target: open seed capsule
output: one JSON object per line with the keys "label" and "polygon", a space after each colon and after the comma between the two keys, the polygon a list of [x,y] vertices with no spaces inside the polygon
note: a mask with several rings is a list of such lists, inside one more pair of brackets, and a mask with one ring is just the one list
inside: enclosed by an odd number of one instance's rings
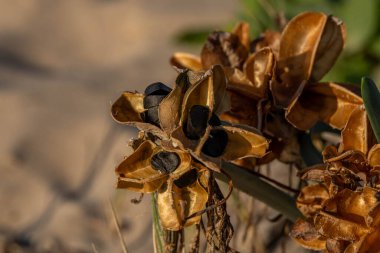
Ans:
{"label": "open seed capsule", "polygon": [[156,153],[151,159],[151,166],[162,173],[168,174],[176,170],[181,162],[179,156],[174,152],[161,151],[161,152]]}
{"label": "open seed capsule", "polygon": [[188,119],[186,125],[185,133],[188,138],[194,140],[196,140],[200,138],[204,135],[207,125],[210,111],[208,107],[200,105],[195,105],[193,106],[192,106],[188,114]]}
{"label": "open seed capsule", "polygon": [[209,138],[206,141],[203,147],[202,148],[202,153],[212,157],[218,157],[222,155],[227,145],[228,141],[228,135],[224,130],[220,129],[214,129],[212,130],[211,130]]}
{"label": "open seed capsule", "polygon": [[191,185],[197,180],[198,174],[196,169],[191,169],[191,170],[182,175],[181,177],[175,180],[174,179],[174,183],[177,187],[182,188],[186,187]]}

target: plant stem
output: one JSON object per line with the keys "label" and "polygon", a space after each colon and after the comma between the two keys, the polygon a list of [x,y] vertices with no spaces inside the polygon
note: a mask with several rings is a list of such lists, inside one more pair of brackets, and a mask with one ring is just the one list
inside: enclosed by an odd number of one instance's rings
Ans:
{"label": "plant stem", "polygon": [[[250,173],[243,168],[233,164],[224,162],[222,165],[223,170],[230,175],[234,184],[238,189],[259,200],[263,202],[274,209],[280,212],[290,220],[294,222],[299,218],[302,218],[302,214],[296,207],[295,199],[289,195],[268,183],[260,179],[259,176]],[[223,181],[227,180],[225,178],[218,174],[215,175]]]}

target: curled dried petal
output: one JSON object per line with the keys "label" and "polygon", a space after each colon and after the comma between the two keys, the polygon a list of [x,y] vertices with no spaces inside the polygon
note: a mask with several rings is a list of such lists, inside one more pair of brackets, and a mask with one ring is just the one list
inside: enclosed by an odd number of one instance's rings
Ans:
{"label": "curled dried petal", "polygon": [[292,96],[298,90],[300,85],[305,81],[310,81],[314,82],[320,80],[325,73],[331,68],[343,47],[345,34],[343,24],[331,16],[316,12],[306,12],[297,16],[290,21],[285,28],[281,37],[277,75],[281,81],[273,83],[272,92],[275,97],[276,103],[286,108],[290,104]]}
{"label": "curled dried petal", "polygon": [[325,201],[329,199],[329,193],[327,188],[322,184],[316,184],[314,185],[310,185],[302,188],[302,189],[299,195],[298,194],[296,205],[297,203],[297,208],[307,217],[313,216],[315,213],[321,210],[323,205]]}
{"label": "curled dried petal", "polygon": [[250,27],[249,23],[245,22],[240,22],[234,28],[232,33],[236,35],[239,39],[242,45],[244,45],[248,50],[250,46],[250,34],[249,36],[250,31]]}
{"label": "curled dried petal", "polygon": [[117,187],[120,188],[124,188],[136,191],[147,193],[155,191],[165,182],[167,177],[159,172],[159,171],[152,168],[150,159],[153,154],[158,151],[158,147],[150,141],[144,141],[135,151],[122,162],[118,165],[115,172],[119,175]]}
{"label": "curled dried petal", "polygon": [[333,215],[331,215],[325,212],[320,212],[314,216],[314,221],[315,227],[319,233],[329,238],[337,240],[356,241],[369,232],[369,229],[365,225],[350,221],[343,218],[339,218]]}
{"label": "curled dried petal", "polygon": [[366,155],[369,150],[369,148],[373,146],[374,143],[376,143],[371,126],[368,119],[364,106],[360,106],[353,110],[346,125],[341,133],[341,143],[338,151],[342,152],[348,150],[357,150],[362,152]]}
{"label": "curled dried petal", "polygon": [[293,226],[290,235],[295,241],[303,246],[303,247],[314,250],[321,250],[325,249],[326,245],[326,239],[317,232],[312,224],[304,220],[300,219],[299,218]]}
{"label": "curled dried petal", "polygon": [[300,96],[291,103],[286,112],[286,117],[288,121],[301,130],[308,130],[318,121],[322,121],[335,128],[342,129],[346,124],[353,110],[363,104],[362,98],[341,85],[333,83],[319,83],[306,86]]}
{"label": "curled dried petal", "polygon": [[[165,229],[177,231],[181,229],[185,226],[188,226],[194,224],[199,223],[201,216],[196,216],[190,219],[186,220],[187,217],[204,209],[208,199],[208,195],[206,190],[200,182],[203,180],[196,180],[195,182],[188,186],[181,188],[177,187],[172,181],[168,181],[168,183],[158,191],[157,200],[158,211],[162,225]],[[208,172],[206,171],[198,172],[199,177],[205,177]]]}
{"label": "curled dried petal", "polygon": [[182,69],[189,69],[194,71],[198,71],[202,70],[202,66],[201,62],[200,57],[196,56],[192,54],[187,53],[177,52],[171,57],[170,62],[172,65]]}
{"label": "curled dried petal", "polygon": [[370,150],[368,154],[368,162],[371,167],[380,167],[380,144],[375,144]]}
{"label": "curled dried petal", "polygon": [[254,129],[246,130],[239,127],[229,126],[224,126],[220,128],[227,132],[228,136],[228,142],[224,152],[221,158],[226,161],[230,161],[246,157],[259,157],[257,158],[263,157],[266,153],[267,149],[269,145],[266,139],[261,135],[257,133]]}

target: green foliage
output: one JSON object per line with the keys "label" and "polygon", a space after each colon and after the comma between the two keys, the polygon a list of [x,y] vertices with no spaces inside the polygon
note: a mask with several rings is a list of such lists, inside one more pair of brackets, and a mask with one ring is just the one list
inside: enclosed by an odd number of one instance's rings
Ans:
{"label": "green foliage", "polygon": [[366,77],[362,78],[361,90],[363,99],[368,117],[375,135],[378,143],[380,143],[380,93],[374,82],[370,79]]}

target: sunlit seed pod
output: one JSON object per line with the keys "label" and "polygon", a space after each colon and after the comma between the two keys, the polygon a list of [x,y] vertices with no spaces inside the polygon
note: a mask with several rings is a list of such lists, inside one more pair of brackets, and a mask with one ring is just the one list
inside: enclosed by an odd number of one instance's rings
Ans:
{"label": "sunlit seed pod", "polygon": [[177,187],[182,188],[192,185],[197,179],[198,178],[198,174],[196,170],[197,169],[192,169],[184,174],[179,178],[175,180],[174,179],[174,183]]}
{"label": "sunlit seed pod", "polygon": [[179,156],[174,152],[161,151],[152,156],[151,161],[151,166],[162,173],[168,174],[176,170],[181,162]]}
{"label": "sunlit seed pod", "polygon": [[224,130],[218,129],[214,129],[212,130],[211,130],[209,138],[206,141],[203,147],[202,148],[202,153],[212,157],[218,157],[222,155],[227,145],[228,141],[228,135]]}
{"label": "sunlit seed pod", "polygon": [[146,95],[143,100],[143,104],[145,109],[148,109],[152,107],[158,106],[162,100],[167,96],[165,95]]}
{"label": "sunlit seed pod", "polygon": [[212,115],[209,120],[209,122],[208,120],[209,125],[214,126],[220,126],[221,124],[221,122],[218,116],[214,113],[212,113]]}
{"label": "sunlit seed pod", "polygon": [[144,92],[145,95],[166,95],[170,93],[172,89],[164,84],[160,82],[156,82],[156,83],[151,84],[148,86],[146,88]]}
{"label": "sunlit seed pod", "polygon": [[160,123],[158,115],[158,106],[154,106],[156,107],[152,107],[142,113],[141,112],[141,116],[144,121],[144,122],[153,124],[159,127],[160,125]]}
{"label": "sunlit seed pod", "polygon": [[208,120],[209,115],[210,111],[208,107],[200,105],[193,105],[188,113],[188,117],[186,125],[185,133],[188,138],[194,140],[200,139],[204,134],[207,126]]}

